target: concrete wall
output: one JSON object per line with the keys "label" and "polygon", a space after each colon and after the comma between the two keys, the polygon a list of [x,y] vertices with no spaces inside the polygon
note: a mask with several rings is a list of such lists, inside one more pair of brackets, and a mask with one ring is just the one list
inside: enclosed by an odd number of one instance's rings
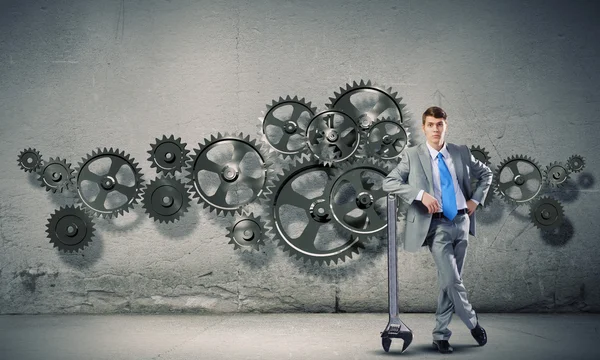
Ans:
{"label": "concrete wall", "polygon": [[[557,234],[544,235],[528,219],[529,207],[508,205],[498,198],[479,214],[478,236],[471,239],[463,277],[473,306],[480,311],[596,311],[600,309],[598,218],[598,143],[596,139],[600,90],[598,5],[593,1],[264,1],[133,1],[3,1],[0,7],[0,265],[0,313],[86,313],[200,311],[216,312],[287,311],[327,312],[387,311],[387,264],[384,239],[369,240],[360,255],[334,266],[315,266],[291,258],[271,241],[257,253],[235,252],[226,237],[231,218],[220,218],[194,202],[180,222],[165,224],[152,221],[140,206],[112,220],[96,218],[95,240],[81,253],[64,253],[52,248],[45,231],[49,216],[62,205],[74,203],[66,194],[45,192],[33,174],[23,172],[15,162],[21,150],[33,146],[47,159],[60,156],[75,165],[97,147],[116,147],[129,153],[139,163],[147,183],[157,175],[146,154],[155,138],[172,134],[182,137],[190,150],[212,133],[234,131],[255,136],[258,118],[272,99],[288,95],[304,97],[322,111],[333,93],[348,82],[369,79],[399,92],[418,129],[419,114],[429,105],[442,105],[449,114],[449,141],[483,146],[490,154],[494,167],[511,155],[528,155],[544,166],[578,153],[586,158],[586,168],[553,194],[565,206],[565,224]],[[399,251],[400,311],[434,311],[437,297],[436,270],[430,254],[425,250],[413,255]],[[421,133],[413,132],[413,144],[425,141]]]}

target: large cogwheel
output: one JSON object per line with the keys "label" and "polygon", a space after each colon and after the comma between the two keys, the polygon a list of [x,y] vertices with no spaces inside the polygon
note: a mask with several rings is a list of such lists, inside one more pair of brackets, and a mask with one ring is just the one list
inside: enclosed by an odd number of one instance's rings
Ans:
{"label": "large cogwheel", "polygon": [[284,100],[281,96],[278,101],[273,100],[271,105],[267,105],[267,111],[263,116],[259,118],[260,122],[258,133],[264,143],[268,144],[268,148],[274,150],[284,158],[300,155],[307,152],[306,139],[306,130],[309,122],[313,117],[317,109],[311,106],[311,102],[306,102],[304,98],[300,99],[296,96],[292,98],[288,95]]}
{"label": "large cogwheel", "polygon": [[137,162],[122,151],[104,148],[103,150],[94,151],[80,162],[75,175],[78,197],[78,201],[85,206],[85,210],[96,216],[106,218],[117,217],[130,210],[141,198],[143,190],[143,176]]}
{"label": "large cogwheel", "polygon": [[143,208],[145,208],[147,213],[154,221],[159,220],[159,223],[179,220],[189,208],[189,198],[187,190],[184,183],[170,176],[165,176],[151,181],[148,185],[143,196]]}
{"label": "large cogwheel", "polygon": [[583,157],[579,155],[572,155],[567,161],[567,166],[570,171],[576,173],[580,172],[584,169],[585,165],[585,161]]}
{"label": "large cogwheel", "polygon": [[362,79],[359,84],[354,81],[352,85],[346,84],[346,88],[340,88],[340,93],[334,92],[334,97],[329,98],[329,103],[325,105],[331,109],[340,110],[347,114],[358,123],[362,130],[368,130],[375,120],[381,117],[389,118],[403,123],[406,116],[404,112],[405,105],[401,103],[402,98],[397,97],[397,92],[392,93],[392,88],[385,89],[374,84],[369,80],[365,83]]}
{"label": "large cogwheel", "polygon": [[43,161],[40,152],[32,148],[22,150],[18,156],[17,161],[21,169],[27,172],[33,172],[38,170],[43,165]]}
{"label": "large cogwheel", "polygon": [[61,192],[65,189],[69,190],[73,183],[74,176],[73,175],[74,170],[71,168],[71,164],[66,162],[67,161],[58,157],[55,159],[51,158],[46,162],[43,165],[38,171],[39,176],[38,180],[41,182],[41,186],[46,186],[46,191]]}
{"label": "large cogwheel", "polygon": [[510,204],[520,205],[531,202],[539,196],[545,181],[544,175],[535,161],[527,156],[514,155],[509,158],[504,160],[498,167],[494,176],[494,187],[496,192]]}
{"label": "large cogwheel", "polygon": [[307,129],[307,133],[308,147],[314,156],[325,165],[330,165],[347,160],[351,157],[356,154],[360,147],[364,145],[364,135],[356,123],[352,118],[340,111],[336,110],[326,110],[316,115],[310,122]]}
{"label": "large cogwheel", "polygon": [[230,238],[229,244],[233,245],[235,250],[240,249],[245,252],[255,250],[259,250],[260,246],[264,244],[266,239],[273,238],[266,226],[266,222],[259,216],[257,217],[252,213],[248,214],[243,211],[243,214],[236,217],[231,227],[227,227],[228,232],[227,237]]}
{"label": "large cogwheel", "polygon": [[530,211],[530,217],[535,226],[544,231],[552,230],[562,225],[564,213],[562,205],[556,200],[550,197],[542,197],[531,204]]}
{"label": "large cogwheel", "polygon": [[156,168],[157,173],[161,172],[166,175],[170,173],[170,174],[174,175],[176,171],[181,172],[187,160],[187,155],[190,151],[186,149],[186,143],[182,143],[180,138],[174,139],[174,134],[167,138],[165,134],[161,139],[156,138],[156,143],[151,144],[151,149],[147,152],[151,155],[147,160],[151,162],[151,167]]}
{"label": "large cogwheel", "polygon": [[382,189],[383,181],[392,169],[383,162],[372,159],[361,159],[356,161],[344,163],[336,170],[334,179],[328,183],[326,193],[330,195],[328,201],[331,215],[337,224],[347,233],[357,238],[363,238],[379,234],[387,228],[387,199],[388,193]]}
{"label": "large cogwheel", "polygon": [[84,249],[90,243],[93,236],[94,228],[94,224],[91,218],[79,207],[71,206],[62,207],[49,217],[46,231],[53,246],[65,252],[72,252]]}
{"label": "large cogwheel", "polygon": [[570,171],[563,163],[559,162],[554,162],[548,165],[544,171],[545,176],[548,184],[553,187],[559,187],[563,186],[566,181],[568,180]]}
{"label": "large cogwheel", "polygon": [[325,189],[333,174],[334,170],[321,164],[313,158],[301,158],[278,178],[274,182],[274,191],[269,194],[266,200],[266,207],[270,210],[269,228],[273,228],[275,238],[279,241],[278,245],[291,255],[304,261],[320,264],[335,262],[337,264],[338,260],[345,261],[346,256],[351,258],[353,253],[358,254],[358,248],[365,248],[358,238],[341,237],[332,220],[329,204],[329,195],[325,193]]}
{"label": "large cogwheel", "polygon": [[370,128],[367,133],[365,146],[367,156],[386,161],[399,160],[404,149],[409,146],[409,133],[399,122],[388,117],[377,119]]}
{"label": "large cogwheel", "polygon": [[217,136],[211,135],[211,139],[205,139],[203,144],[199,144],[199,149],[195,149],[195,153],[189,161],[189,180],[188,185],[193,189],[193,197],[198,198],[198,202],[203,204],[204,208],[209,207],[211,212],[216,211],[218,215],[232,215],[236,213],[241,214],[242,207],[252,202],[261,196],[268,186],[271,162],[271,157],[265,154],[260,144],[258,144],[248,136],[238,135],[219,134]]}

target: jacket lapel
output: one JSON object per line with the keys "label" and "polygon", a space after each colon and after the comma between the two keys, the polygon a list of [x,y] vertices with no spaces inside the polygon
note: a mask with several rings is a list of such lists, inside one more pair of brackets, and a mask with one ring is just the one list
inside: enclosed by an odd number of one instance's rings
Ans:
{"label": "jacket lapel", "polygon": [[429,151],[425,143],[421,143],[419,151],[419,158],[424,171],[424,173],[429,183],[429,187],[428,192],[433,194],[433,190],[432,169],[431,157]]}
{"label": "jacket lapel", "polygon": [[454,146],[453,144],[447,144],[447,149],[452,159],[459,186],[461,186],[464,194],[464,182],[463,163],[460,152],[459,148]]}

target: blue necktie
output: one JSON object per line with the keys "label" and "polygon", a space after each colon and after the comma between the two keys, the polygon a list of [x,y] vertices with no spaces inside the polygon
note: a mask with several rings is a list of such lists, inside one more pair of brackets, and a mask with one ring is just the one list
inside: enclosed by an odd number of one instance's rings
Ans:
{"label": "blue necktie", "polygon": [[457,213],[457,209],[455,193],[453,182],[450,172],[443,159],[443,155],[439,151],[438,156],[438,165],[440,177],[440,181],[443,213],[448,219],[453,220]]}

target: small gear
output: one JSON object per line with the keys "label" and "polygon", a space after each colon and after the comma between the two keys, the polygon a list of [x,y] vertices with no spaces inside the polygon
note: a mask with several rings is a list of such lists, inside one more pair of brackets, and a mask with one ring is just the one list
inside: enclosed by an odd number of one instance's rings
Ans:
{"label": "small gear", "polygon": [[181,172],[183,167],[188,159],[187,160],[187,155],[190,151],[186,149],[186,143],[182,143],[180,138],[174,139],[174,134],[167,138],[165,134],[161,139],[156,138],[156,143],[151,145],[151,149],[147,152],[151,155],[148,159],[151,163],[151,167],[156,168],[156,173],[161,172],[165,175],[170,174],[174,175],[176,171]]}
{"label": "small gear", "polygon": [[554,162],[547,166],[544,172],[547,182],[550,186],[557,187],[561,187],[566,181],[569,177],[569,171],[567,167],[560,162]]}
{"label": "small gear", "polygon": [[132,208],[141,198],[143,191],[143,175],[135,160],[117,149],[110,148],[101,150],[98,148],[80,162],[75,174],[78,198],[78,202],[85,206],[85,210],[96,216],[105,218],[117,217]]}
{"label": "small gear", "polygon": [[478,160],[485,164],[485,165],[490,166],[491,164],[490,160],[491,158],[486,150],[478,145],[472,145],[470,149],[471,154]]}
{"label": "small gear", "polygon": [[265,155],[261,145],[242,134],[236,135],[220,134],[216,136],[211,135],[211,139],[204,139],[204,144],[199,144],[199,149],[195,149],[195,153],[189,161],[190,174],[186,177],[189,179],[188,185],[192,188],[194,198],[198,197],[198,202],[203,204],[204,208],[209,207],[211,212],[216,211],[218,215],[232,215],[236,213],[241,214],[242,207],[261,197],[268,185],[271,172],[271,156]]}
{"label": "small gear", "polygon": [[27,172],[33,172],[38,170],[43,165],[43,161],[40,152],[35,149],[29,148],[21,151],[18,157],[17,161],[21,169]]}
{"label": "small gear", "polygon": [[188,210],[189,204],[189,198],[187,190],[184,183],[170,176],[164,176],[151,181],[148,185],[143,196],[143,207],[148,215],[155,220],[159,220],[159,223],[179,220]]}
{"label": "small gear", "polygon": [[390,118],[380,118],[375,121],[367,132],[365,145],[367,156],[376,158],[385,161],[390,161],[399,159],[403,150],[409,146],[409,134],[399,122]]}
{"label": "small gear", "polygon": [[245,252],[246,251],[259,250],[260,246],[264,245],[265,239],[269,239],[273,235],[270,235],[265,223],[260,216],[256,217],[252,213],[248,214],[243,211],[243,214],[235,219],[231,227],[227,227],[228,232],[227,236],[231,240],[227,243],[234,245],[234,250],[240,249]]}
{"label": "small gear", "polygon": [[328,201],[332,217],[342,230],[349,234],[361,239],[365,237],[377,235],[387,228],[387,199],[388,193],[383,190],[382,185],[384,180],[392,169],[384,163],[374,159],[361,159],[351,162],[342,163],[335,171],[335,177],[329,183],[325,192],[330,195]]}
{"label": "small gear", "polygon": [[74,170],[71,168],[71,164],[66,162],[66,160],[61,160],[59,156],[55,159],[51,158],[46,162],[43,165],[38,171],[39,178],[37,179],[41,182],[41,186],[46,186],[46,191],[61,192],[65,189],[69,190],[69,188],[73,186],[73,181],[74,177],[73,174]]}
{"label": "small gear", "polygon": [[278,101],[273,100],[271,105],[267,105],[267,111],[263,116],[259,118],[260,121],[258,133],[264,143],[268,144],[268,148],[275,151],[284,158],[300,155],[307,152],[306,135],[306,130],[309,122],[317,111],[316,107],[312,107],[310,102],[306,102],[304,98],[300,99],[296,96],[292,98],[288,95],[285,99],[280,97]]}
{"label": "small gear", "polygon": [[329,165],[346,160],[357,153],[359,147],[363,146],[365,138],[357,124],[352,118],[340,111],[336,110],[327,110],[315,115],[308,125],[307,131],[308,147],[314,156],[325,165]]}
{"label": "small gear", "polygon": [[84,249],[91,241],[94,231],[94,224],[91,218],[81,208],[73,206],[62,207],[48,218],[47,231],[51,244],[64,252],[72,252]]}
{"label": "small gear", "polygon": [[334,169],[320,164],[314,157],[302,157],[287,169],[274,181],[273,190],[262,204],[270,210],[266,226],[274,230],[274,237],[285,252],[289,252],[289,257],[293,256],[306,262],[316,263],[320,265],[333,262],[344,261],[347,256],[352,258],[352,253],[358,254],[360,248],[365,248],[359,238],[339,236],[330,214],[331,213],[328,202],[329,196],[325,193],[325,189],[333,174]]}
{"label": "small gear", "polygon": [[504,200],[510,204],[514,204],[519,205],[531,202],[539,196],[545,182],[544,175],[535,161],[527,156],[514,155],[509,158],[504,160],[498,167],[494,176],[494,189]]}
{"label": "small gear", "polygon": [[406,116],[404,112],[405,105],[401,103],[402,98],[397,97],[397,92],[392,93],[392,88],[385,89],[374,84],[369,80],[365,83],[362,79],[358,84],[355,80],[352,85],[347,84],[345,89],[340,87],[340,93],[334,92],[334,97],[329,98],[330,103],[326,104],[328,108],[342,111],[347,114],[364,130],[367,131],[377,118],[386,117],[403,123]]}
{"label": "small gear", "polygon": [[571,171],[576,173],[580,172],[584,169],[585,165],[585,160],[582,156],[578,155],[572,155],[567,161],[567,168]]}
{"label": "small gear", "polygon": [[542,197],[531,204],[530,211],[530,217],[535,226],[544,231],[555,229],[561,225],[563,221],[564,213],[562,205],[555,199],[548,197]]}

